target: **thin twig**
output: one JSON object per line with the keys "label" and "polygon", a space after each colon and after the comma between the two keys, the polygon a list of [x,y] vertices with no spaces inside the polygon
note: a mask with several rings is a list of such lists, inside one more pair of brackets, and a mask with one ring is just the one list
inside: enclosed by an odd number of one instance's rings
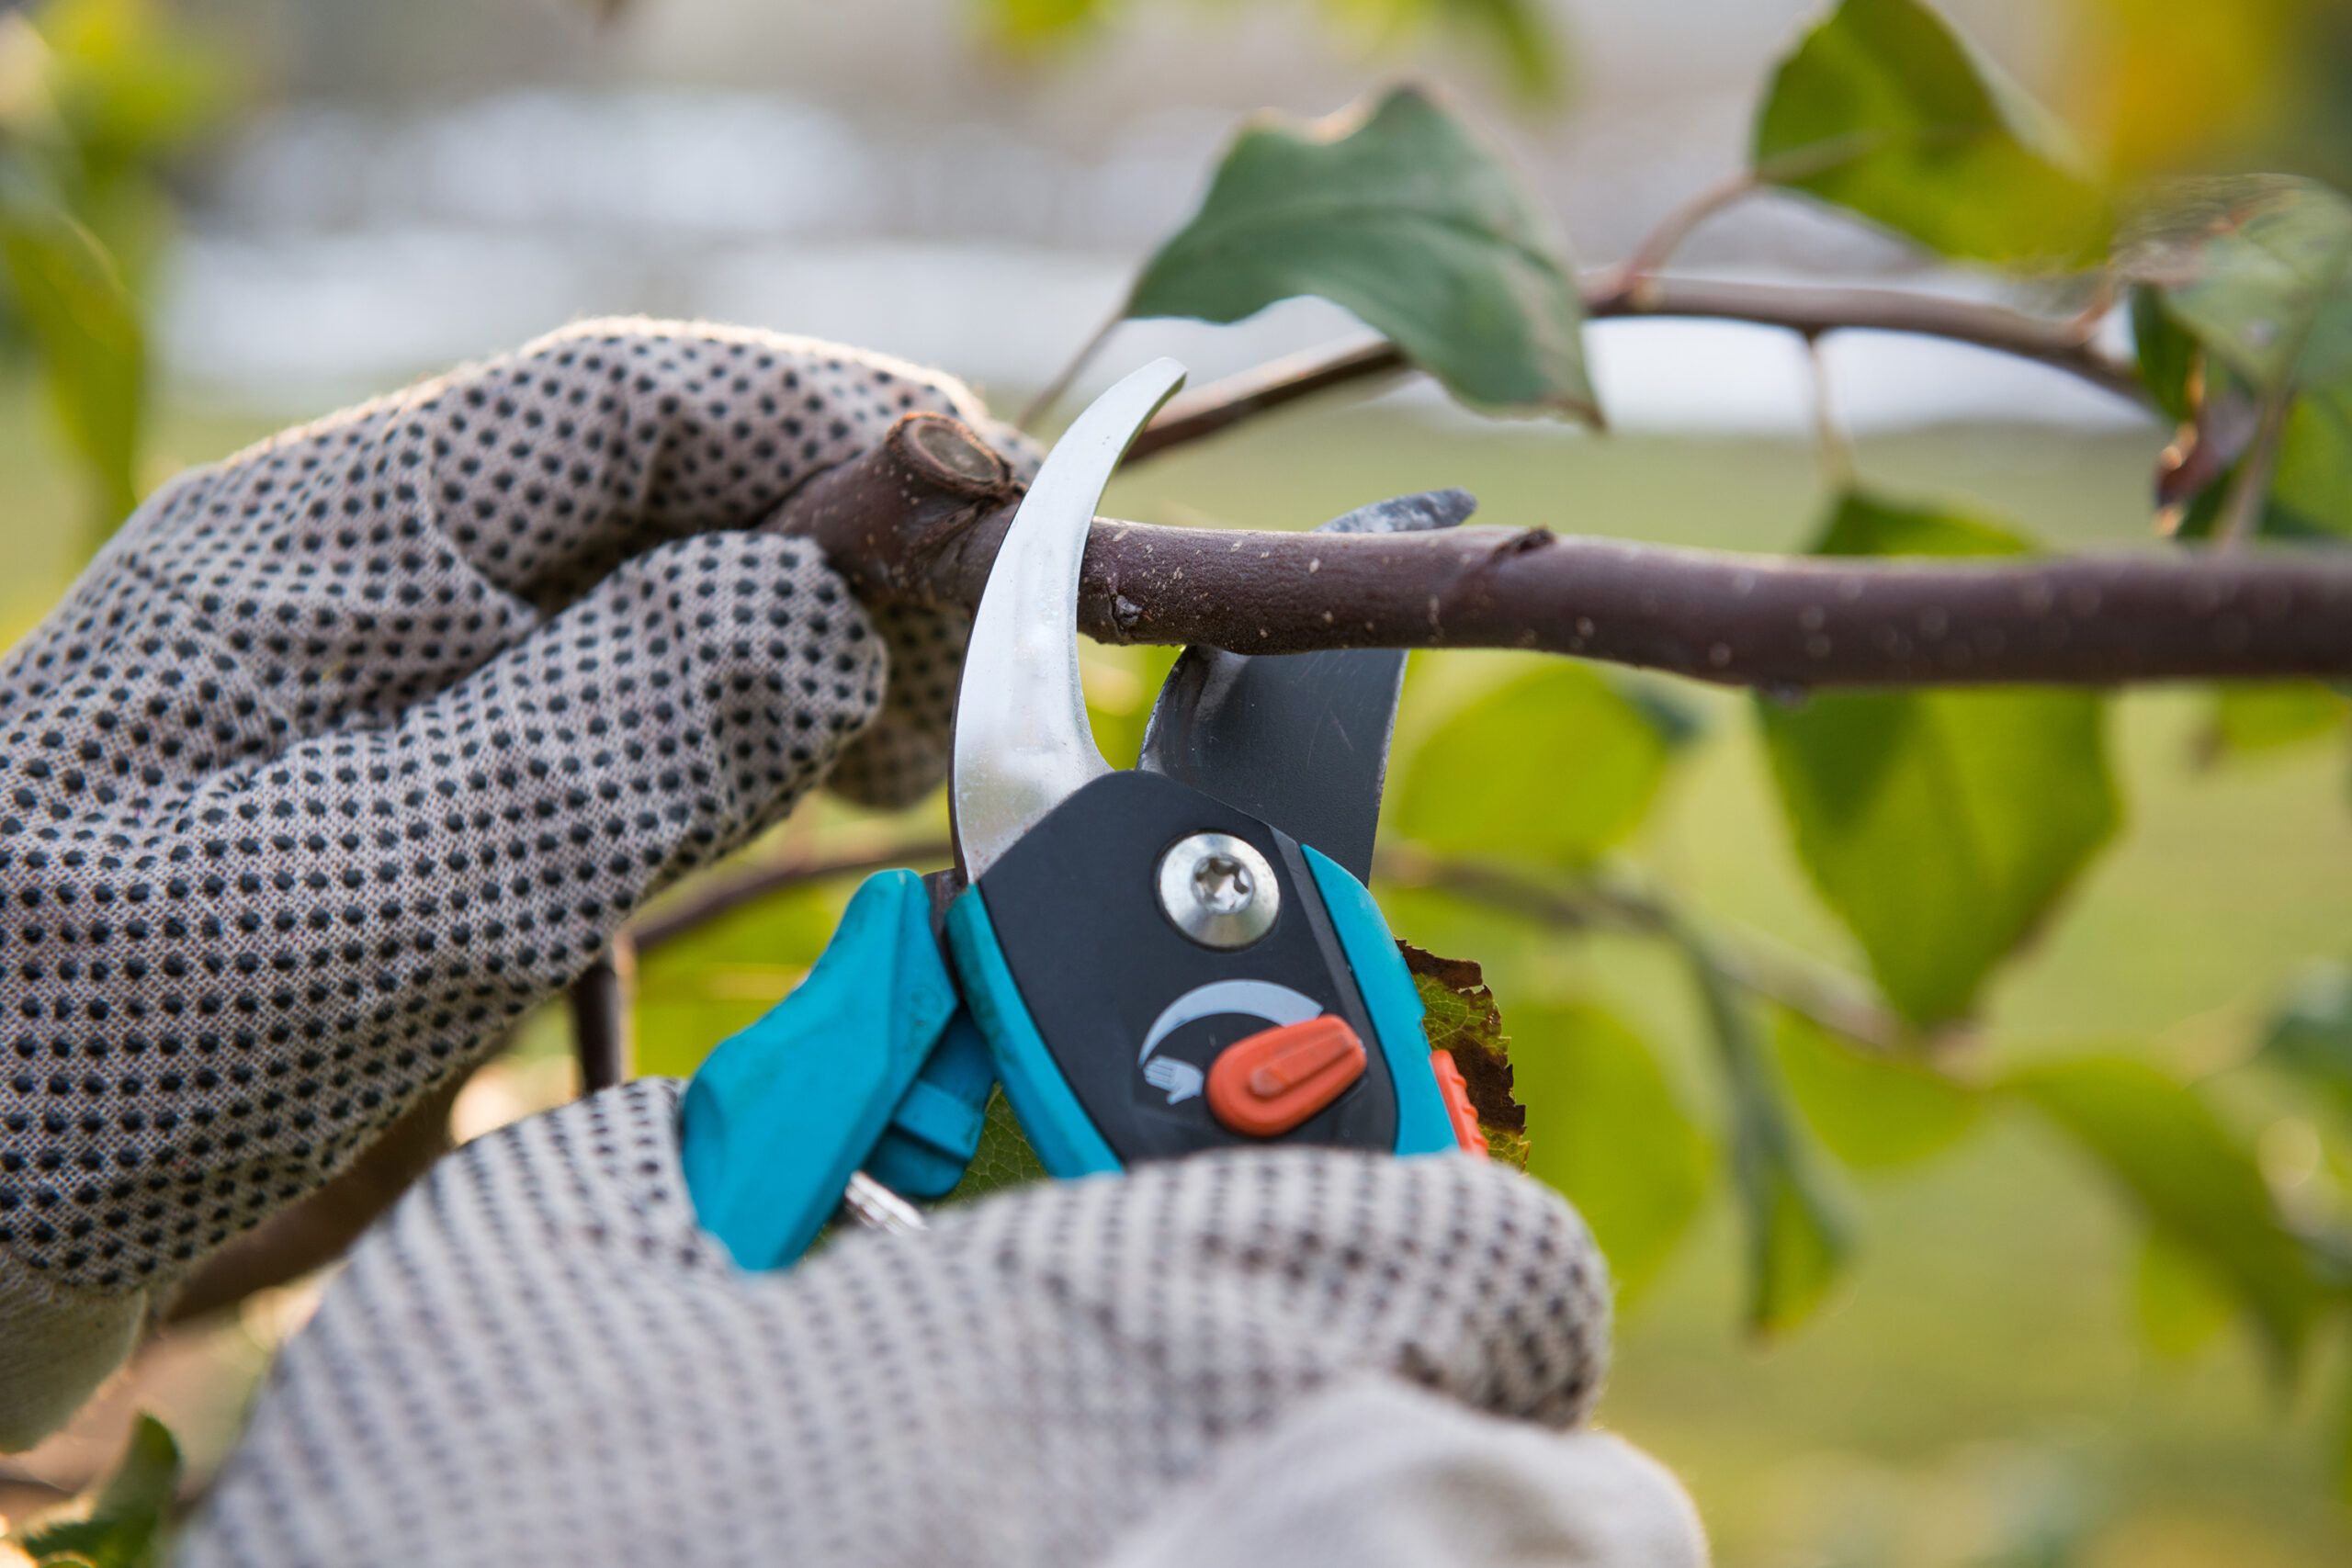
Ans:
{"label": "thin twig", "polygon": [[1336,353],[1314,351],[1283,358],[1185,393],[1170,401],[1129,449],[1128,463],[1216,433],[1285,404],[1336,388],[1361,383],[1366,390],[1385,378],[1405,374],[1411,368],[1395,345],[1380,343]]}
{"label": "thin twig", "polygon": [[635,947],[628,932],[616,933],[607,949],[573,985],[569,994],[582,1095],[593,1094],[624,1082],[631,1076],[633,1055],[631,1034],[636,961]]}
{"label": "thin twig", "polygon": [[1621,264],[1606,276],[1611,291],[1621,291],[1657,273],[1702,222],[1754,193],[1758,187],[1755,173],[1743,168],[1707,186],[1668,212]]}
{"label": "thin twig", "polygon": [[[1972,344],[2051,366],[2125,400],[2144,404],[2145,397],[2132,365],[2096,345],[2096,321],[2054,321],[1999,306],[1890,289],[1809,288],[1690,279],[1627,278],[1613,269],[1588,281],[1586,304],[1588,318],[1703,318],[1781,327],[1812,338],[1850,329],[1926,336]],[[1172,401],[1131,449],[1129,462],[1173,449],[1295,401],[1346,386],[1394,377],[1412,368],[1398,349],[1385,343],[1302,354],[1220,381]]]}
{"label": "thin twig", "polygon": [[944,840],[926,840],[836,859],[814,860],[797,858],[748,867],[703,879],[673,901],[635,923],[630,929],[637,952],[642,956],[746,905],[791,888],[901,866],[920,869],[946,863],[953,851]]}
{"label": "thin twig", "polygon": [[[1396,884],[1438,891],[1562,930],[1580,931],[1602,928],[1679,941],[1690,920],[1661,897],[1607,879],[1587,878],[1571,883],[1540,881],[1498,867],[1399,848],[1382,852],[1377,867],[1380,877]],[[1842,977],[1792,959],[1752,948],[1736,948],[1718,938],[1708,942],[1711,958],[1732,984],[1877,1053],[1911,1059],[1944,1043],[1945,1033],[1926,1037]]]}

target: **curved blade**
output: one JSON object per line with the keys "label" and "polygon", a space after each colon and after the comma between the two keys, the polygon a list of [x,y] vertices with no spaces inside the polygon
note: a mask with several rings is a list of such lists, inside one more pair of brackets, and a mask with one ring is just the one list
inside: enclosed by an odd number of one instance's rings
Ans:
{"label": "curved blade", "polygon": [[[1171,777],[1261,819],[1329,856],[1362,881],[1369,878],[1390,739],[1407,656],[1402,649],[1366,649],[1284,655],[1244,655],[1196,645],[1182,652],[1163,686],[1148,725],[1139,766]],[[1317,533],[1388,533],[1452,527],[1469,516],[1477,503],[1465,491],[1447,490],[1396,498],[1369,505],[1321,525]]]}
{"label": "curved blade", "polygon": [[951,817],[960,865],[968,879],[976,879],[1023,834],[1077,789],[1111,770],[1093,741],[1080,686],[1076,639],[1078,586],[1087,533],[1104,486],[1137,433],[1184,380],[1184,367],[1162,357],[1126,376],[1090,405],[1052,448],[1006,534],[975,616],[956,706],[951,779]]}

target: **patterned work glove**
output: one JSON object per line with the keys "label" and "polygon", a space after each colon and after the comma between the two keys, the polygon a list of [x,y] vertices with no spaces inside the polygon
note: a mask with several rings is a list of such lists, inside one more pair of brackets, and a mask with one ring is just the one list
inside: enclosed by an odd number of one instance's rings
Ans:
{"label": "patterned work glove", "polygon": [[0,1450],[28,1445],[72,1413],[196,1260],[328,1178],[409,1103],[481,1053],[516,1016],[573,978],[649,895],[774,823],[822,778],[871,804],[908,801],[938,781],[964,622],[904,614],[870,619],[807,542],[745,532],[803,480],[868,448],[908,410],[981,416],[968,392],[925,371],[824,344],[723,329],[627,321],[582,324],[501,359],[285,435],[177,481],[141,508],[45,622],[0,667]]}
{"label": "patterned work glove", "polygon": [[1548,1190],[1486,1162],[1305,1150],[1201,1155],[1118,1177],[1046,1184],[938,1214],[927,1235],[844,1234],[790,1272],[746,1275],[695,1221],[678,1162],[676,1081],[640,1080],[481,1139],[444,1162],[357,1248],[309,1326],[284,1348],[246,1436],[184,1540],[181,1565],[826,1563],[1175,1568],[1179,1563],[1694,1568],[1706,1555],[1687,1501],[1663,1472],[1616,1439],[1575,1428],[1598,1392],[1607,1334],[1606,1282],[1583,1225]]}

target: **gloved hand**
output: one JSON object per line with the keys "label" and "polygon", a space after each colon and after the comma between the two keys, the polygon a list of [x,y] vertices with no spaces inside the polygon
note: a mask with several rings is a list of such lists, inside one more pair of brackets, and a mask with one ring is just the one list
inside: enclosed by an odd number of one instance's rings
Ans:
{"label": "gloved hand", "polygon": [[873,804],[909,800],[938,780],[965,622],[901,613],[869,618],[807,542],[745,532],[809,476],[867,449],[908,410],[983,417],[967,391],[926,371],[824,344],[725,329],[608,321],[563,331],[516,354],[287,434],[175,482],[139,511],[47,621],[0,665],[0,1450],[28,1445],[62,1420],[126,1352],[145,1317],[204,1254],[327,1179],[405,1106],[481,1053],[519,1014],[576,976],[646,897],[775,821],[822,778]]}
{"label": "gloved hand", "polygon": [[183,1540],[181,1564],[804,1563],[1062,1565],[1547,1563],[1600,1568],[1687,1568],[1706,1555],[1687,1501],[1662,1471],[1618,1440],[1577,1427],[1598,1393],[1606,1345],[1607,1285],[1584,1228],[1556,1195],[1486,1162],[1305,1150],[1203,1155],[1116,1177],[1042,1185],[937,1214],[927,1235],[842,1234],[788,1273],[744,1274],[695,1222],[678,1161],[676,1082],[645,1079],[492,1134],[447,1159],[360,1245],[310,1325],[282,1352],[244,1439]]}

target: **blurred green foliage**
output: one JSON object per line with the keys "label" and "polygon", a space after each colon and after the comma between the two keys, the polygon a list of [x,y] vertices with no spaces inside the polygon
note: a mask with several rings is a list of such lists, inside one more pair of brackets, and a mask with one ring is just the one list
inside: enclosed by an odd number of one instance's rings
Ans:
{"label": "blurred green foliage", "polygon": [[1844,0],[1781,62],[1764,99],[1753,139],[1753,172],[1758,182],[1804,191],[1878,222],[1953,259],[2031,267],[2095,263],[2105,252],[2109,224],[2102,193],[2047,148],[2050,133],[2016,89],[1976,58],[1939,16],[1918,0]]}
{"label": "blurred green foliage", "polygon": [[2139,1207],[2151,1229],[2175,1249],[2175,1256],[2226,1285],[2261,1334],[2283,1376],[2293,1375],[2326,1300],[2311,1255],[2285,1220],[2251,1152],[2200,1097],[2136,1055],[2113,1054],[2075,1057],[2030,1066],[2010,1077],[2002,1087],[2049,1118]]}
{"label": "blurred green foliage", "polygon": [[2215,693],[2209,728],[2198,749],[2208,760],[2255,755],[2320,741],[2342,734],[2352,718],[2352,703],[2343,692],[2316,682],[2233,684]]}
{"label": "blurred green foliage", "polygon": [[1777,1008],[1773,1041],[1782,1077],[1805,1123],[1841,1166],[1859,1173],[1893,1173],[1943,1154],[1978,1129],[1985,1104],[1974,1085],[1950,1073],[1926,1054],[1894,1054],[1842,1038],[1821,1020]]}
{"label": "blurred green foliage", "polygon": [[1832,1182],[1810,1133],[1797,1118],[1761,1032],[1761,1005],[1745,994],[1704,940],[1688,931],[1679,933],[1702,1006],[1730,1109],[1729,1170],[1746,1232],[1748,1286],[1747,1321],[1759,1334],[1791,1329],[1819,1308],[1850,1259],[1857,1236],[1849,1204]]}
{"label": "blurred green foliage", "polygon": [[2278,168],[2338,183],[2352,182],[2352,98],[2343,88],[2352,77],[2352,10],[2336,0],[2071,0],[2065,55],[2056,84],[2059,106],[2098,149],[2109,166],[2127,178],[2219,173],[2251,167]]}
{"label": "blurred green foliage", "polygon": [[1551,1001],[1517,998],[1511,1001],[1514,1082],[1521,1100],[1535,1108],[1528,1169],[1569,1196],[1609,1259],[1622,1305],[1637,1302],[1672,1258],[1699,1214],[1716,1177],[1714,1149],[1649,1043],[1610,1009],[1591,1000]]}
{"label": "blurred green foliage", "polygon": [[2332,964],[2312,971],[2288,998],[2261,1048],[2264,1061],[2299,1077],[2326,1100],[2334,1111],[2352,1125],[2352,969]]}
{"label": "blurred green foliage", "polygon": [[[1653,711],[1629,695],[1623,683],[1587,666],[1553,661],[1471,697],[1453,711],[1396,780],[1396,828],[1416,842],[1444,852],[1573,868],[1590,864],[1637,829],[1664,780],[1679,737]],[[1482,802],[1477,812],[1460,808],[1468,797]]]}
{"label": "blurred green foliage", "polygon": [[164,1560],[168,1517],[181,1473],[180,1450],[171,1432],[153,1416],[141,1415],[134,1425],[127,1451],[116,1472],[80,1517],[39,1524],[4,1539],[40,1568],[153,1568]]}
{"label": "blurred green foliage", "polygon": [[170,160],[220,117],[229,100],[232,73],[194,35],[179,28],[162,0],[40,0],[23,12],[0,17],[0,351],[41,378],[62,433],[88,475],[93,536],[103,537],[138,499],[149,374],[141,289],[170,229],[172,209],[163,174]]}
{"label": "blurred green foliage", "polygon": [[2181,497],[2193,514],[2192,536],[2211,525],[2217,507],[2256,460],[2275,461],[2263,507],[2265,528],[2287,534],[2352,535],[2352,204],[2329,188],[2301,177],[2253,176],[2171,187],[2142,221],[2122,259],[2121,273],[2143,291],[2137,319],[2155,354],[2143,371],[2167,406],[2206,439],[2229,447],[2198,494]]}
{"label": "blurred green foliage", "polygon": [[[1395,50],[1435,31],[1464,40],[1493,62],[1518,97],[1533,104],[1553,101],[1561,91],[1565,70],[1565,43],[1540,0],[1312,0],[1312,8],[1335,28],[1377,49]],[[1003,46],[1022,53],[1064,45],[1108,24],[1135,7],[1136,0],[967,0],[994,38]]]}
{"label": "blurred green foliage", "polygon": [[[1964,1015],[1992,969],[2041,923],[2059,897],[2117,828],[2120,809],[2106,761],[2101,700],[2082,691],[1957,691],[1826,693],[1796,702],[1760,696],[1758,710],[1797,852],[1824,897],[1856,934],[1888,999],[1913,1022],[1928,1027]],[[1851,493],[1841,499],[1815,554],[1968,556],[2022,552],[2024,541],[1985,521]],[[1967,627],[1920,626],[1921,640],[1966,648]]]}

